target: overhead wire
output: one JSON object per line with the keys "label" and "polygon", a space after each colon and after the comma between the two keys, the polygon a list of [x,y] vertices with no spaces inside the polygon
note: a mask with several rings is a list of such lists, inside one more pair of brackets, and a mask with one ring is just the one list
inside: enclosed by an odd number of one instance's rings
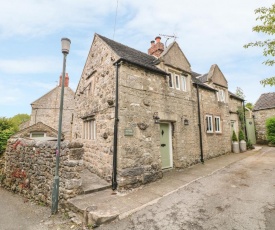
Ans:
{"label": "overhead wire", "polygon": [[114,30],[113,36],[113,40],[114,40],[116,29],[117,16],[118,10],[118,0],[117,1],[116,12],[115,17]]}

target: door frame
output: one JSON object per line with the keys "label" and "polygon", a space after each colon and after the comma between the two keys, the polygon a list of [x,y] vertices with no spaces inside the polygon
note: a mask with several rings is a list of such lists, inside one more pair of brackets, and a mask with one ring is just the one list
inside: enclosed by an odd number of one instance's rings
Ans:
{"label": "door frame", "polygon": [[[172,140],[172,126],[171,122],[162,122],[161,120],[160,125],[163,124],[168,124],[169,130],[169,151],[170,165],[169,167],[163,168],[161,169],[163,170],[171,168],[173,168],[173,155]],[[160,151],[160,155],[161,157],[161,153]],[[160,131],[159,134],[160,136]]]}

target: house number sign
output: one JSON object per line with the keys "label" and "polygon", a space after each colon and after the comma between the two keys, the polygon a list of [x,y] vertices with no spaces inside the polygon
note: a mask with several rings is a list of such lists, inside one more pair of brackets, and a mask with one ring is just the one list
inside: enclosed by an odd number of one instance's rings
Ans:
{"label": "house number sign", "polygon": [[124,135],[127,136],[133,136],[134,132],[132,128],[125,128],[124,131]]}

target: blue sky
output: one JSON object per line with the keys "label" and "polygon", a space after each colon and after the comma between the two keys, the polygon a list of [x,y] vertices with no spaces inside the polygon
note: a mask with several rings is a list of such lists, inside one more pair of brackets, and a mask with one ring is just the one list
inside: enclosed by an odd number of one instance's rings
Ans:
{"label": "blue sky", "polygon": [[[263,87],[258,81],[274,74],[274,67],[268,67],[262,64],[265,59],[260,48],[243,49],[243,45],[251,41],[266,39],[263,35],[252,32],[252,27],[257,24],[254,10],[259,7],[274,4],[271,0],[260,1],[256,0],[232,0],[228,1],[214,0],[180,0],[157,0],[141,0],[137,1],[129,0],[54,0],[13,0],[1,2],[0,11],[0,117],[11,117],[19,113],[31,113],[31,103],[55,87],[62,70],[61,37],[68,37],[72,40],[70,53],[67,58],[67,71],[70,77],[70,87],[75,90],[79,80],[95,33],[97,33],[144,52],[150,47],[150,41],[160,34],[175,35],[182,50],[191,64],[193,71],[200,73],[208,72],[212,64],[217,64],[229,82],[229,90],[235,92],[237,87],[242,87],[247,101],[255,103],[260,94],[266,92],[274,92],[274,87]],[[117,20],[115,34],[114,30],[117,1],[118,3]],[[167,40],[168,44],[173,40]]]}

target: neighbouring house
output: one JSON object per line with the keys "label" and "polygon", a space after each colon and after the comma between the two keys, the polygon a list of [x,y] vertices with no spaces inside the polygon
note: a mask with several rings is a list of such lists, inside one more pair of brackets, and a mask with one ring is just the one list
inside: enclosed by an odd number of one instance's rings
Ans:
{"label": "neighbouring house", "polygon": [[134,49],[97,34],[95,34],[80,80],[75,95],[75,107],[72,140],[83,143],[84,151],[84,165],[91,171],[108,181],[112,180],[113,189],[135,187],[161,178],[164,169],[186,167],[196,163],[231,151],[231,136],[232,128],[238,131],[240,126],[237,114],[237,108],[242,105],[243,99],[229,92],[227,80],[217,65],[212,65],[209,72],[203,75],[192,71],[190,63],[176,41],[165,47],[158,36],[151,44],[147,54]]}
{"label": "neighbouring house", "polygon": [[[19,131],[12,136],[14,138],[24,138],[26,139],[33,138],[45,140],[56,140],[58,133],[57,129],[53,129],[53,128],[41,122],[37,122],[37,123],[27,127]],[[62,139],[64,139],[64,135],[61,135]]]}
{"label": "neighbouring house", "polygon": [[[60,76],[59,85],[32,103],[31,104],[32,107],[31,118],[29,122],[29,127],[26,127],[17,135],[24,134],[24,137],[27,136],[26,131],[30,131],[29,133],[29,137],[50,137],[47,135],[56,135],[53,137],[57,137],[58,124],[59,120],[59,114],[60,102],[61,90],[62,76]],[[65,139],[70,140],[71,138],[72,123],[72,119],[74,108],[74,92],[69,86],[69,77],[67,72],[65,76],[64,89],[64,101],[63,105],[62,128],[62,132]],[[49,132],[49,130],[47,127],[49,127],[57,132]],[[44,125],[40,124],[43,123]]]}
{"label": "neighbouring house", "polygon": [[256,139],[258,144],[266,144],[268,143],[266,135],[266,120],[271,117],[275,117],[275,92],[271,93],[266,93],[262,94],[256,102],[253,108],[253,114],[256,130]]}
{"label": "neighbouring house", "polygon": [[[230,116],[231,132],[231,136],[234,130],[237,135],[241,129],[243,131],[245,132],[245,114],[244,103],[244,99],[229,91],[228,90],[229,100],[229,108]],[[243,114],[243,117],[241,118],[240,119],[239,113]],[[239,120],[242,119],[242,121]],[[243,123],[243,128],[242,126]]]}

